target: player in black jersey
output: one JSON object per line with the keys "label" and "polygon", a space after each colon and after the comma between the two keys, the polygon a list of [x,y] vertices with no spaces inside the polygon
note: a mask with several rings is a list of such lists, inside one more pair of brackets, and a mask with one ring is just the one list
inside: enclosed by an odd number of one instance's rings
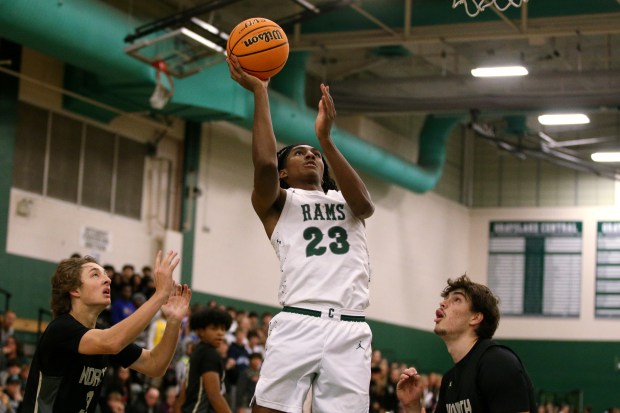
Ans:
{"label": "player in black jersey", "polygon": [[[175,252],[169,252],[164,258],[159,251],[156,259],[154,275],[156,290],[152,297],[141,306],[130,316],[108,329],[100,329],[95,326],[99,315],[110,303],[110,279],[102,268],[92,257],[72,258],[61,261],[52,279],[52,292],[51,305],[54,318],[47,327],[38,344],[29,374],[21,413],[92,413],[96,410],[106,370],[113,362],[131,368],[150,377],[162,376],[167,369],[176,348],[182,319],[186,315],[192,293],[187,286],[177,285],[171,276],[179,261]],[[132,343],[149,324],[153,317],[160,309],[167,317],[166,329],[159,344],[151,350],[143,349]]]}
{"label": "player in black jersey", "polygon": [[225,341],[225,335],[232,323],[232,318],[227,311],[215,308],[194,312],[190,319],[190,329],[196,333],[200,340],[193,349],[189,362],[189,367],[186,380],[180,384],[180,392],[175,404],[175,412],[190,413],[196,412],[201,413],[231,413],[231,409],[222,393],[222,385],[225,378],[225,371],[224,358],[219,354],[219,349]]}
{"label": "player in black jersey", "polygon": [[[448,285],[441,294],[443,299],[436,313],[434,332],[443,339],[455,364],[443,377],[435,413],[467,412],[472,413],[519,413],[536,412],[536,404],[532,385],[525,369],[518,356],[510,349],[491,340],[498,325],[500,316],[497,298],[488,287],[473,282],[464,275],[454,280],[448,280]],[[408,368],[402,374],[397,386],[397,395],[406,412],[413,413],[424,412],[421,399],[423,390],[416,368]]]}

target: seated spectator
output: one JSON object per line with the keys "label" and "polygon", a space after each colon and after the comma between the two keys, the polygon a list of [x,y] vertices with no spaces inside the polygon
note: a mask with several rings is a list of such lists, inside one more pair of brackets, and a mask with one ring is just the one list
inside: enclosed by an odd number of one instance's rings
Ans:
{"label": "seated spectator", "polygon": [[149,386],[142,396],[137,399],[136,402],[129,406],[126,413],[158,413],[160,401],[159,403],[159,399],[160,393],[157,387]]}
{"label": "seated spectator", "polygon": [[24,356],[23,347],[21,343],[17,338],[13,336],[9,336],[5,344],[2,348],[0,356],[0,369],[5,369],[9,362],[12,360],[16,361],[20,365],[25,361]]}
{"label": "seated spectator", "polygon": [[260,369],[262,362],[264,356],[260,353],[251,353],[249,360],[249,367],[243,371],[239,377],[237,383],[236,399],[237,413],[250,413],[250,402],[253,396],[259,376]]}
{"label": "seated spectator", "polygon": [[126,404],[121,394],[117,392],[110,392],[106,398],[106,404],[103,406],[102,411],[104,413],[125,413]]}
{"label": "seated spectator", "polygon": [[398,412],[399,402],[396,392],[396,387],[399,380],[401,372],[400,368],[391,368],[389,371],[386,388],[385,389],[384,402],[384,406],[387,412]]}
{"label": "seated spectator", "polygon": [[177,392],[176,386],[169,386],[165,392],[165,396],[163,400],[160,404],[157,413],[174,413],[174,405],[176,400]]}
{"label": "seated spectator", "polygon": [[238,379],[245,369],[247,369],[249,365],[249,358],[250,352],[246,346],[247,338],[245,330],[238,328],[235,334],[235,342],[230,343],[227,357],[234,360],[234,367],[226,372],[225,383],[227,387],[229,403],[232,410],[236,411],[236,403],[237,399],[236,394],[236,388]]}
{"label": "seated spectator", "polygon": [[148,298],[154,293],[155,289],[154,279],[150,276],[143,276],[141,286],[141,292]]}
{"label": "seated spectator", "polygon": [[13,375],[9,377],[8,376],[4,391],[8,397],[10,406],[14,412],[19,412],[19,407],[23,399],[22,390],[22,382],[21,378],[17,375]]}
{"label": "seated spectator", "polygon": [[16,313],[11,310],[7,310],[1,318],[0,321],[0,345],[4,346],[8,338],[9,337],[14,335],[14,324],[16,320]]}
{"label": "seated spectator", "polygon": [[11,376],[16,376],[20,375],[21,371],[21,363],[14,359],[10,360],[6,363],[6,368],[0,371],[0,385],[5,386],[8,378]]}
{"label": "seated spectator", "polygon": [[152,277],[152,268],[149,266],[143,266],[142,269],[142,277]]}
{"label": "seated spectator", "polygon": [[132,386],[131,375],[131,369],[118,365],[111,368],[112,374],[107,376],[104,388],[106,393],[106,397],[113,393],[121,396],[122,400],[125,405],[130,404],[135,400],[135,392]]}
{"label": "seated spectator", "polygon": [[371,413],[381,413],[385,411],[384,407],[385,389],[385,379],[382,374],[381,368],[378,366],[372,366],[371,369],[371,378],[369,392],[369,402],[370,406],[369,411]]}
{"label": "seated spectator", "polygon": [[109,264],[104,264],[106,265],[103,265],[104,270],[107,276],[112,280],[114,276],[115,272],[115,270],[114,266]]}
{"label": "seated spectator", "polygon": [[252,330],[248,332],[247,337],[248,343],[247,347],[250,353],[259,353],[264,356],[265,352],[265,348],[263,342],[262,342],[257,330]]}
{"label": "seated spectator", "polygon": [[115,325],[129,316],[134,313],[136,309],[135,305],[131,299],[132,295],[132,287],[128,284],[124,284],[121,290],[121,293],[119,297],[112,301],[111,306],[111,314],[110,319],[111,325]]}
{"label": "seated spectator", "polygon": [[133,293],[142,292],[142,277],[139,273],[134,273],[131,277],[130,282],[131,287],[132,285],[132,291]]}
{"label": "seated spectator", "polygon": [[247,316],[249,320],[249,324],[248,331],[252,330],[256,330],[259,326],[258,319],[258,313],[254,311],[249,311],[251,312],[248,312]]}
{"label": "seated spectator", "polygon": [[122,268],[121,274],[123,283],[132,285],[131,284],[131,279],[135,272],[134,266],[130,264],[124,264]]}
{"label": "seated spectator", "polygon": [[111,297],[112,301],[113,301],[120,297],[121,293],[124,283],[123,284],[122,274],[118,272],[113,272],[111,276],[109,276],[111,280],[110,289],[111,287]]}

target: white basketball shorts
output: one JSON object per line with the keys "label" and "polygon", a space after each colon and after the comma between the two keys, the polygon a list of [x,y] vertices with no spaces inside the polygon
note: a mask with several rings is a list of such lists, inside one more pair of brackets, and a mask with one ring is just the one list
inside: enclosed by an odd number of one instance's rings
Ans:
{"label": "white basketball shorts", "polygon": [[[265,359],[262,366],[253,401],[260,406],[291,413],[301,413],[304,400],[309,389],[312,385],[312,413],[367,413],[369,409],[370,366],[372,333],[366,321],[345,321],[340,319],[342,313],[336,309],[323,309],[319,311],[309,311],[320,314],[314,316],[281,311],[271,320],[266,347]],[[342,315],[346,319],[363,319],[363,317]]]}

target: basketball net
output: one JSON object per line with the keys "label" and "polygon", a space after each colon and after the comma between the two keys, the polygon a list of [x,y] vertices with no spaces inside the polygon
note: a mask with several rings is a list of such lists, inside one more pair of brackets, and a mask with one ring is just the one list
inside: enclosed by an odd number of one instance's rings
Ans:
{"label": "basketball net", "polygon": [[[463,5],[468,16],[473,17],[477,16],[481,12],[487,8],[492,6],[500,11],[504,11],[510,7],[521,7],[523,4],[528,2],[528,0],[453,0],[453,9],[461,5]],[[468,2],[473,3],[473,11],[470,10],[470,6]]]}
{"label": "basketball net", "polygon": [[[159,60],[152,64],[157,69],[156,76],[156,83],[154,91],[150,98],[150,103],[152,108],[160,110],[164,108],[174,93],[174,85],[172,77],[168,72],[166,62]],[[168,84],[168,88],[164,83],[164,77],[161,76],[164,72]]]}

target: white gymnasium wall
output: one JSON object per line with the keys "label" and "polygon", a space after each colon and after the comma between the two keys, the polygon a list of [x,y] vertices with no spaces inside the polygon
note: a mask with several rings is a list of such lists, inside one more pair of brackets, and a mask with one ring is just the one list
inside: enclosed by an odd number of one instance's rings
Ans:
{"label": "white gymnasium wall", "polygon": [[367,312],[371,317],[380,320],[425,330],[432,330],[435,311],[439,304],[441,292],[447,279],[458,276],[467,271],[469,258],[468,251],[469,222],[467,209],[432,193],[417,195],[392,185],[385,197],[376,200],[376,213],[367,223],[373,278],[371,288],[371,306]]}
{"label": "white gymnasium wall", "polygon": [[620,208],[616,207],[605,208],[600,207],[586,208],[513,208],[475,209],[471,211],[471,232],[470,236],[471,252],[471,276],[481,282],[486,282],[488,259],[489,225],[490,221],[540,221],[582,221],[582,269],[580,314],[579,318],[538,317],[503,317],[496,335],[500,338],[566,340],[620,340],[620,332],[618,320],[598,319],[594,317],[596,250],[596,221],[616,221],[620,216]]}
{"label": "white gymnasium wall", "polygon": [[[429,330],[433,327],[434,312],[438,305],[439,295],[447,278],[460,275],[468,269],[469,249],[469,219],[467,209],[431,193],[419,195],[363,175],[376,205],[376,212],[367,222],[367,228],[372,269],[371,302],[366,314],[374,319]],[[197,207],[193,286],[195,290],[278,307],[277,292],[279,277],[279,265],[268,239],[251,206],[252,174],[250,135],[248,131],[223,123],[213,123],[205,127],[201,157],[200,188],[202,192]],[[369,124],[364,124],[359,135],[386,133]]]}
{"label": "white gymnasium wall", "polygon": [[[8,232],[7,252],[14,254],[53,262],[68,257],[75,252],[94,256],[100,263],[113,264],[118,268],[125,263],[132,264],[139,269],[142,265],[151,264],[156,242],[146,235],[145,227],[141,222],[105,213],[23,191],[14,188],[11,192]],[[81,244],[81,231],[84,226],[105,232],[110,239],[108,251],[86,247]],[[28,199],[31,203],[30,213],[27,217],[17,213],[17,204]]]}
{"label": "white gymnasium wall", "polygon": [[[13,188],[11,194],[8,222],[7,253],[53,262],[69,257],[73,252],[93,256],[102,264],[112,264],[119,270],[123,264],[133,264],[138,272],[143,265],[153,265],[155,255],[158,249],[181,251],[183,241],[177,232],[163,230],[154,226],[153,222],[145,219],[137,220],[111,214]],[[100,231],[109,239],[108,248],[95,248],[85,245],[81,235],[84,227]],[[18,206],[20,202],[29,204],[29,211],[27,215],[18,213]],[[180,279],[180,274],[178,269],[175,273],[175,279]],[[146,192],[144,205],[148,205],[148,196]]]}
{"label": "white gymnasium wall", "polygon": [[196,211],[193,277],[192,283],[194,290],[244,300],[270,305],[276,305],[275,292],[277,287],[278,265],[275,255],[260,223],[251,206],[250,197],[252,186],[252,167],[249,132],[223,122],[217,122],[204,125],[201,152],[199,186],[201,193],[196,206]]}

